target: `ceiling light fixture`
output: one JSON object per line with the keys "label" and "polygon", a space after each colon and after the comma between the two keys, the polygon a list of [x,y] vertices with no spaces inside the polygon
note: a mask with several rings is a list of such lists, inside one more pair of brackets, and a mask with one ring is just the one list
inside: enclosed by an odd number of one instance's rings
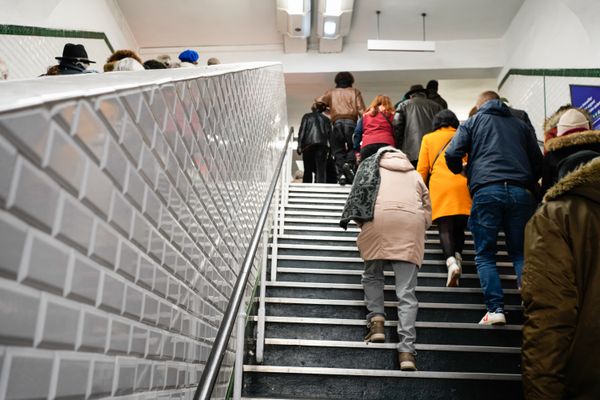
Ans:
{"label": "ceiling light fixture", "polygon": [[435,42],[426,40],[426,28],[425,21],[427,14],[422,12],[423,41],[386,40],[379,40],[380,23],[379,22],[381,11],[377,10],[376,12],[377,24],[377,40],[368,40],[367,47],[369,51],[395,51],[418,52],[434,52],[436,48]]}
{"label": "ceiling light fixture", "polygon": [[354,6],[354,0],[317,0],[317,19],[316,21],[317,35],[319,39],[319,52],[324,53],[334,53],[341,52],[343,47],[343,37],[349,34]]}
{"label": "ceiling light fixture", "polygon": [[335,21],[325,21],[324,24],[324,35],[332,37],[335,36],[336,32],[337,25]]}

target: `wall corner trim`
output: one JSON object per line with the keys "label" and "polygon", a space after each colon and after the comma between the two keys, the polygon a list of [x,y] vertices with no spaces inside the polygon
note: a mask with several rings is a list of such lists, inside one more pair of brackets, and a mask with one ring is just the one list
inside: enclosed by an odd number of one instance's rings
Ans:
{"label": "wall corner trim", "polygon": [[543,76],[566,77],[575,77],[596,78],[600,77],[600,69],[510,69],[500,81],[499,88],[500,90],[510,76],[514,75],[531,76]]}
{"label": "wall corner trim", "polygon": [[114,52],[114,49],[105,33],[103,32],[98,32],[74,30],[70,30],[47,28],[34,26],[8,25],[0,24],[0,35],[10,35],[31,36],[54,37],[73,38],[96,39],[104,40],[111,52]]}

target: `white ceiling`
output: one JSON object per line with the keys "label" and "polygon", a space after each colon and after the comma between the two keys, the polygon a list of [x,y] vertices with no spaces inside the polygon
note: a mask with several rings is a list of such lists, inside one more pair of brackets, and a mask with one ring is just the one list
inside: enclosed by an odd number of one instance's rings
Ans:
{"label": "white ceiling", "polygon": [[427,40],[455,40],[499,38],[503,36],[524,0],[355,0],[355,11],[353,18],[351,32],[346,41],[353,42],[363,42],[369,39],[375,39],[377,34],[376,15],[375,11],[380,9],[380,39],[401,40],[422,40],[422,20],[421,13],[427,13],[426,22]]}
{"label": "white ceiling", "polygon": [[[227,46],[282,44],[282,37],[276,28],[276,0],[117,0],[138,42],[141,47]],[[356,0],[350,35],[346,38],[346,42],[365,42],[368,38],[376,38],[376,25],[375,10],[381,10],[381,39],[420,39],[422,35],[421,12],[427,12],[427,37],[433,40],[457,40],[502,37],[524,0]],[[313,0],[313,10],[317,7]]]}
{"label": "white ceiling", "polygon": [[[357,53],[356,48],[377,36],[375,10],[382,10],[380,39],[417,40],[422,38],[421,12],[427,12],[427,38],[433,40],[454,41],[469,40],[464,46],[474,50],[484,42],[476,39],[501,39],[525,0],[356,0],[350,33],[345,39],[347,51],[337,55],[321,54],[314,51],[316,14],[313,12],[312,50],[305,54],[291,55],[283,62],[285,71],[290,65],[301,66],[292,70],[313,73],[286,73],[286,84],[289,125],[296,125],[303,114],[309,110],[312,100],[333,85],[334,73],[317,72],[344,69],[355,71],[356,86],[360,88],[367,103],[378,93],[388,94],[396,102],[413,83],[425,83],[431,79],[440,79],[440,91],[461,118],[465,118],[477,95],[481,91],[494,88],[501,64],[494,62],[488,53],[469,53],[460,48],[450,53],[441,51],[425,59],[423,55],[367,54],[366,50]],[[116,0],[143,51],[149,54],[167,52],[177,53],[181,47],[210,48],[203,51],[209,55],[222,46],[220,57],[226,62],[242,62],[241,46],[252,46],[253,57],[281,58],[282,35],[276,30],[276,0]],[[461,58],[465,67],[460,70],[452,56]],[[368,57],[367,65],[359,63],[361,58]],[[312,0],[312,10],[316,9],[317,0]],[[407,59],[423,61],[407,64]],[[450,44],[448,48],[456,48],[457,44]]]}

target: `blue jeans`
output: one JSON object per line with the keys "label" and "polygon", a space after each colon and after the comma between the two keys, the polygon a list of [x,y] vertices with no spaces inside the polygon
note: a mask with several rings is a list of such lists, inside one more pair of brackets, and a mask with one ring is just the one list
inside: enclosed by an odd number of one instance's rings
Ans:
{"label": "blue jeans", "polygon": [[516,273],[518,286],[521,287],[521,277],[524,260],[524,227],[536,210],[536,202],[532,194],[529,190],[503,182],[483,187],[476,192],[473,198],[469,226],[473,235],[476,256],[475,261],[487,310],[493,312],[504,308],[504,296],[498,271],[496,267],[497,237],[499,230],[505,231],[506,245]]}

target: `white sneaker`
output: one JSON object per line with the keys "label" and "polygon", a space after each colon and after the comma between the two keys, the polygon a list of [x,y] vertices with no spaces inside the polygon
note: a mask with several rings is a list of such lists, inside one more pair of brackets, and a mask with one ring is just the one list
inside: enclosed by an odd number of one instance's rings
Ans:
{"label": "white sneaker", "polygon": [[487,312],[484,316],[479,323],[479,324],[484,325],[504,325],[506,324],[506,320],[505,316],[503,312]]}
{"label": "white sneaker", "polygon": [[455,256],[457,264],[458,264],[460,268],[461,267],[463,259],[462,260],[462,256],[459,252],[455,252]]}
{"label": "white sneaker", "polygon": [[446,261],[446,263],[448,270],[447,280],[446,287],[459,287],[459,279],[461,275],[462,271],[460,265],[455,257],[449,257]]}

